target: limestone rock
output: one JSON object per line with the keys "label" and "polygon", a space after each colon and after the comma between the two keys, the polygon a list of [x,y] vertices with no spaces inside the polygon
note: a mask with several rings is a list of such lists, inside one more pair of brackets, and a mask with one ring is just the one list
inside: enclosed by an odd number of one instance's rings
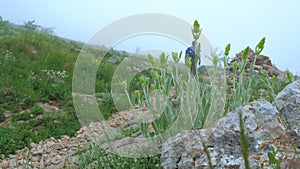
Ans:
{"label": "limestone rock", "polygon": [[275,99],[275,102],[284,119],[283,120],[289,131],[295,135],[296,136],[296,140],[300,141],[300,80],[298,80],[288,85],[279,93]]}
{"label": "limestone rock", "polygon": [[279,114],[275,107],[272,104],[265,101],[258,101],[242,106],[231,112],[230,112],[224,117],[218,120],[216,124],[210,128],[192,131],[186,131],[168,139],[163,145],[161,159],[162,166],[165,168],[209,168],[207,156],[203,148],[202,142],[204,143],[208,149],[211,159],[212,164],[214,168],[245,168],[240,144],[239,113],[242,113],[242,117],[249,146],[249,161],[253,168],[269,165],[266,162],[268,152],[271,151],[270,147],[271,145],[280,146],[275,144],[275,140],[277,140],[279,136],[275,133],[271,132],[270,129],[275,129],[279,132],[284,132],[284,128],[279,119]]}

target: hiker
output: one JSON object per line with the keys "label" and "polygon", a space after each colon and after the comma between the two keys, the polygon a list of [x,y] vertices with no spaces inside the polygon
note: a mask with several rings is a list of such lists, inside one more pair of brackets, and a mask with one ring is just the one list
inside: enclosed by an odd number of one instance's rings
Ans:
{"label": "hiker", "polygon": [[196,63],[196,59],[197,61],[196,57],[198,57],[199,63],[198,61],[199,66],[201,64],[201,60],[200,53],[196,55],[196,51],[197,41],[193,41],[192,44],[192,46],[187,48],[186,51],[185,59],[187,60],[189,56],[191,60],[191,71],[194,76],[196,75],[196,70],[197,68]]}

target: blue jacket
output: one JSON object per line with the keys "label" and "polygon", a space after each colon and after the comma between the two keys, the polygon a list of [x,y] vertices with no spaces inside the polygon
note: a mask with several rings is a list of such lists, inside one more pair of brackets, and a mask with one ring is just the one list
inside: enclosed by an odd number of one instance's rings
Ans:
{"label": "blue jacket", "polygon": [[190,57],[191,55],[191,53],[193,57],[195,54],[195,49],[192,47],[188,47],[186,50],[186,55],[187,53]]}

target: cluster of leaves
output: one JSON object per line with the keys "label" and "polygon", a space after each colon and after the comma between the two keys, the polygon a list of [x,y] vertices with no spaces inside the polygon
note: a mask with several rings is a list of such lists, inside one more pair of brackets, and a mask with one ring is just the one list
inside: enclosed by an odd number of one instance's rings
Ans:
{"label": "cluster of leaves", "polygon": [[283,159],[282,157],[277,157],[278,151],[280,149],[275,150],[275,149],[272,145],[271,149],[273,150],[270,152],[268,152],[269,163],[272,167],[273,165],[275,169],[280,169],[281,167],[280,165]]}

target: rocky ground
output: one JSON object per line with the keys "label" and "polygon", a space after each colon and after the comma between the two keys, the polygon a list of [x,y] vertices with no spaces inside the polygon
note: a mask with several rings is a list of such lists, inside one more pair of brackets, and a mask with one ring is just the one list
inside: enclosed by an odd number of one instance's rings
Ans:
{"label": "rocky ground", "polygon": [[[77,133],[75,137],[62,136],[61,140],[52,138],[42,141],[37,144],[31,143],[29,147],[21,150],[15,155],[9,155],[9,157],[3,160],[0,160],[0,163],[3,169],[10,169],[21,168],[24,166],[29,166],[33,168],[61,168],[66,165],[72,164],[72,161],[76,161],[77,156],[71,156],[79,149],[84,149],[88,148],[91,142],[97,137],[94,136],[99,136],[105,132],[112,130],[125,129],[132,127],[137,126],[137,118],[145,115],[149,111],[145,110],[133,109],[134,110],[123,111],[113,115],[110,119],[102,123],[92,123],[88,126],[82,127]],[[119,142],[118,144],[119,148],[126,145],[124,140],[122,138],[118,138]],[[135,137],[139,137],[140,135],[138,132]]]}
{"label": "rocky ground", "polygon": [[[92,123],[88,126],[82,127],[77,133],[75,137],[64,136],[60,139],[56,139],[52,138],[42,141],[37,144],[31,142],[30,146],[21,150],[15,155],[11,155],[7,158],[0,160],[0,167],[7,169],[23,168],[25,166],[32,168],[61,168],[67,165],[69,166],[79,157],[73,154],[78,150],[88,148],[94,137],[104,134],[104,131],[109,131],[129,128],[138,126],[137,119],[145,116],[150,112],[145,109],[141,110],[137,108],[131,110],[123,111],[116,113],[108,120],[101,123]],[[242,165],[242,158],[236,158],[225,153],[227,157],[223,156],[226,151],[234,154],[235,145],[232,147],[228,146],[227,137],[231,134],[233,138],[238,137],[236,134],[223,132],[229,130],[239,130],[235,121],[223,119],[213,128],[193,132],[187,131],[179,134],[175,137],[168,140],[163,146],[162,163],[165,168],[188,166],[192,168],[207,167],[201,165],[207,162],[203,154],[194,152],[203,152],[203,147],[199,144],[200,134],[211,135],[216,137],[207,137],[203,139],[207,141],[210,139],[211,143],[215,143],[210,150],[213,155],[213,161],[223,160],[228,162],[228,164]],[[252,109],[257,108],[265,110],[267,121],[272,122],[272,127],[278,127],[282,130],[282,124],[277,120],[279,117],[277,110],[269,103],[265,102],[257,102],[241,108],[235,111],[250,111],[248,117],[253,120],[259,120],[261,116],[257,114],[253,117],[251,114]],[[267,70],[269,77],[283,73],[275,67],[267,56],[259,55],[256,61],[255,70],[258,72],[262,70]],[[133,142],[122,136],[115,139],[113,142],[119,149],[127,148],[134,144],[146,144],[142,138],[139,142]],[[257,145],[259,141],[263,142],[266,140],[259,140],[258,137],[265,134],[265,129],[257,135],[251,135],[251,139],[256,141],[253,148],[253,159],[251,155],[251,159],[257,163],[261,160],[267,160],[266,158],[257,154]],[[242,53],[238,53],[229,65],[228,70],[232,70],[230,66],[235,61],[240,61]],[[45,104],[41,106],[47,111],[58,111],[60,110]],[[254,58],[253,50],[246,63],[252,63]],[[133,136],[137,140],[143,137],[140,131]],[[231,112],[227,118],[236,119],[235,112]],[[249,126],[252,132],[256,132],[254,127],[259,127],[259,125]],[[217,152],[217,145],[223,151]],[[222,141],[216,142],[217,137]],[[247,67],[246,73],[248,73],[249,67]],[[183,150],[177,147],[180,145]],[[290,157],[288,153],[285,156]],[[232,123],[233,126],[228,126]],[[227,124],[225,126],[221,124]],[[271,137],[269,135],[265,137]],[[258,161],[256,158],[260,158]],[[274,145],[279,145],[274,143]]]}

